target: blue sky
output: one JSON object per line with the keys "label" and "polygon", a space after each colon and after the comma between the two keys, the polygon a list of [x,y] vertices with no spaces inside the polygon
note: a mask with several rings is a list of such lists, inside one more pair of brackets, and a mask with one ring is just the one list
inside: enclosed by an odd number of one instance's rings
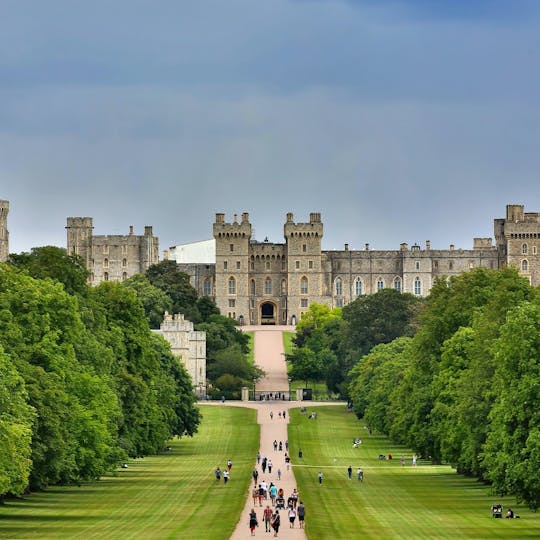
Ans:
{"label": "blue sky", "polygon": [[291,210],[298,221],[307,221],[310,211],[321,212],[325,227],[324,248],[337,249],[349,242],[351,248],[398,249],[400,242],[421,243],[430,238],[432,248],[471,247],[473,236],[493,236],[493,217],[503,217],[507,203],[524,204],[529,211],[540,211],[540,68],[540,2],[515,0],[376,0],[92,1],[46,1],[4,0],[0,5],[0,199],[9,199],[11,251],[18,252],[45,244],[64,245],[66,216],[93,216],[96,235],[127,233],[130,224],[141,234],[144,225],[153,225],[161,247],[209,238],[215,213],[249,213],[258,238],[281,242],[285,214]]}

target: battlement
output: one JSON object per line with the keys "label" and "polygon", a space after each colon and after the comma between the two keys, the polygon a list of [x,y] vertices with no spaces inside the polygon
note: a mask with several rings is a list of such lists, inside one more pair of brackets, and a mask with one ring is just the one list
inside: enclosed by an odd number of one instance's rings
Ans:
{"label": "battlement", "polygon": [[233,214],[233,222],[225,222],[225,214],[221,213],[217,213],[215,222],[213,226],[213,234],[215,239],[226,238],[251,238],[252,231],[252,227],[249,221],[249,214],[245,212],[241,214],[241,220],[239,223],[237,214]]}
{"label": "battlement", "polygon": [[89,217],[67,217],[67,228],[93,228],[93,218]]}
{"label": "battlement", "polygon": [[284,237],[287,238],[302,237],[306,238],[313,237],[320,239],[323,235],[323,224],[321,220],[321,213],[310,213],[310,221],[306,223],[299,222],[295,224],[293,214],[289,212],[287,213],[286,222],[284,226]]}
{"label": "battlement", "polygon": [[0,214],[4,215],[2,216],[7,216],[7,215],[9,211],[9,201],[5,200],[0,200]]}

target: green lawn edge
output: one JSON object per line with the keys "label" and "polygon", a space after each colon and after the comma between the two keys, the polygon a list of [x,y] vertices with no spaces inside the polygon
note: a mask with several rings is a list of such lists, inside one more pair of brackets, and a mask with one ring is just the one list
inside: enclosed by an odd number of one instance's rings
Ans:
{"label": "green lawn edge", "polygon": [[[413,468],[411,450],[391,443],[386,437],[369,434],[360,421],[342,405],[312,408],[318,414],[315,420],[307,418],[311,409],[306,401],[308,414],[301,414],[298,408],[291,411],[288,437],[295,475],[301,497],[306,507],[306,532],[309,540],[345,539],[357,538],[366,539],[488,539],[492,538],[523,539],[540,537],[540,514],[532,512],[509,497],[505,498],[491,495],[487,486],[475,480],[458,475],[448,466],[436,466],[421,461]],[[491,518],[490,507],[495,502],[500,502],[505,508],[512,507],[522,518],[512,520]],[[363,467],[366,480],[359,482],[356,478],[357,467]],[[393,460],[378,460],[379,454],[392,454]],[[353,448],[354,437],[361,437],[362,443],[358,448]],[[347,468],[350,464],[353,469],[353,479],[348,481]],[[317,475],[319,470],[323,472],[323,484],[319,485]],[[400,455],[405,456],[405,467],[400,464]],[[301,447],[304,458],[299,459],[298,452]]]}
{"label": "green lawn edge", "polygon": [[[47,540],[78,539],[122,540],[129,539],[174,539],[178,538],[223,540],[230,537],[238,521],[246,500],[254,458],[259,447],[260,433],[255,410],[223,406],[201,405],[203,419],[198,433],[192,438],[177,439],[171,442],[172,450],[159,455],[131,461],[127,469],[119,469],[116,475],[78,487],[52,487],[44,492],[35,493],[18,500],[8,500],[0,508],[0,538],[35,539]],[[215,480],[214,471],[217,466],[224,468],[229,457],[233,462],[230,481],[227,486]]]}

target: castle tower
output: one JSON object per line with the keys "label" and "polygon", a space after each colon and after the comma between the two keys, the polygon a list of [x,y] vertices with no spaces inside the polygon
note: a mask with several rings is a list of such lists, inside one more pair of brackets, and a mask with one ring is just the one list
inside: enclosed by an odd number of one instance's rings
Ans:
{"label": "castle tower", "polygon": [[[144,231],[144,236],[142,236],[140,246],[140,272],[146,272],[150,266],[157,263],[159,259],[159,244],[157,238],[153,236],[153,230],[152,226],[145,226]],[[130,234],[132,234],[132,229],[130,229]]]}
{"label": "castle tower", "polygon": [[7,218],[9,211],[9,202],[5,200],[0,200],[0,262],[5,262],[8,260],[9,252],[9,233],[7,227]]}
{"label": "castle tower", "polygon": [[215,287],[216,303],[222,314],[242,322],[248,320],[249,307],[248,284],[250,245],[252,233],[252,227],[249,221],[249,214],[243,212],[240,223],[235,213],[232,223],[225,222],[225,214],[217,213],[213,228],[213,235],[216,242],[215,275]]}
{"label": "castle tower", "polygon": [[68,254],[75,254],[80,256],[83,260],[87,269],[91,269],[92,252],[93,220],[89,217],[68,217],[66,229],[67,231],[67,248]]}
{"label": "castle tower", "polygon": [[323,289],[324,285],[321,248],[323,233],[323,226],[320,213],[311,213],[309,223],[294,223],[293,213],[288,213],[284,227],[284,235],[286,244],[288,283],[288,323],[293,324],[299,321],[302,314],[307,310],[310,302],[323,303]]}

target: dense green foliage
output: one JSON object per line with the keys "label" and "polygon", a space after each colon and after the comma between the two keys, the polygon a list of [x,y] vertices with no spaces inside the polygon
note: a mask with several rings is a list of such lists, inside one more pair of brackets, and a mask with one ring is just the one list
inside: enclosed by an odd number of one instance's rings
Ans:
{"label": "dense green foliage", "polygon": [[199,419],[188,374],[171,354],[167,344],[151,332],[146,321],[143,308],[135,292],[119,284],[105,283],[93,289],[86,285],[87,274],[77,257],[71,257],[58,248],[37,248],[30,255],[12,256],[13,264],[0,266],[0,459],[0,493],[19,493],[27,487],[40,488],[53,484],[68,484],[96,478],[113,469],[128,456],[140,456],[159,451],[170,437],[196,432]]}
{"label": "dense green foliage", "polygon": [[477,269],[435,284],[427,301],[418,332],[411,339],[378,346],[371,350],[351,372],[350,393],[357,416],[365,418],[371,427],[391,436],[395,441],[412,447],[418,454],[436,462],[448,462],[461,472],[492,482],[496,493],[513,495],[533,508],[540,506],[540,305],[539,293],[512,269],[492,271]]}
{"label": "dense green foliage", "polygon": [[363,355],[367,354],[375,345],[391,342],[395,338],[403,336],[412,336],[416,330],[418,314],[423,304],[421,300],[409,294],[402,294],[392,289],[385,289],[375,294],[359,297],[342,309],[336,308],[332,310],[326,306],[312,303],[297,326],[297,334],[293,341],[296,347],[288,357],[291,363],[291,377],[296,380],[325,381],[329,391],[343,396],[347,395],[347,374]]}

